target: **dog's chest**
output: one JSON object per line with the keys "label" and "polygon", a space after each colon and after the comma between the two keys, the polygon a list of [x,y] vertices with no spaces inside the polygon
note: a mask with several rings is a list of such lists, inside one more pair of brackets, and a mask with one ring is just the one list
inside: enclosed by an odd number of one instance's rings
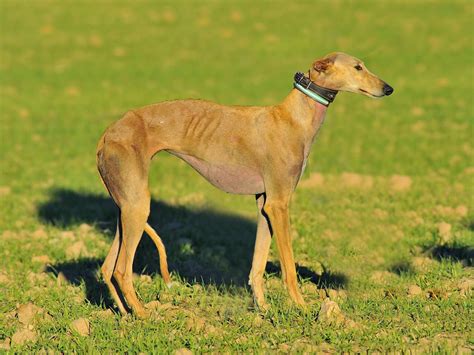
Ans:
{"label": "dog's chest", "polygon": [[214,186],[228,193],[243,194],[256,194],[264,192],[264,185],[263,178],[255,170],[245,166],[228,163],[210,163],[190,155],[170,151],[170,153],[177,156],[185,161],[190,165]]}

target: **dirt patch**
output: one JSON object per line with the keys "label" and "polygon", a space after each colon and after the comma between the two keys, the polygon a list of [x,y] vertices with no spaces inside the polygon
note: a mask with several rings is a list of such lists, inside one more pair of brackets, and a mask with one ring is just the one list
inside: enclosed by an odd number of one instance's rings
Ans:
{"label": "dirt patch", "polygon": [[90,225],[86,223],[82,223],[78,228],[79,232],[85,234],[91,232],[93,229],[94,228]]}
{"label": "dirt patch", "polygon": [[59,235],[62,240],[66,240],[73,241],[75,239],[75,235],[74,232],[70,231],[64,231],[59,234],[61,235]]}
{"label": "dirt patch", "polygon": [[51,262],[51,260],[48,255],[40,255],[36,256],[33,256],[31,260],[33,262],[35,262],[43,264],[50,264]]}
{"label": "dirt patch", "polygon": [[346,317],[342,312],[339,306],[336,302],[327,298],[322,302],[318,317],[318,322],[329,324],[338,325],[343,326],[347,328],[358,328],[359,324],[352,320]]}
{"label": "dirt patch", "polygon": [[421,225],[424,223],[424,219],[418,215],[419,214],[415,211],[407,211],[405,215],[410,224],[416,226]]}
{"label": "dirt patch", "polygon": [[415,133],[417,133],[421,132],[425,129],[426,125],[424,121],[417,121],[411,125],[411,131]]}
{"label": "dirt patch", "polygon": [[40,317],[45,318],[47,314],[44,309],[33,304],[31,302],[21,305],[16,309],[17,317],[19,321],[22,325],[27,326],[34,324],[36,320]]}
{"label": "dirt patch", "polygon": [[116,57],[124,57],[126,54],[126,50],[122,47],[115,47],[113,50],[113,55]]}
{"label": "dirt patch", "polygon": [[347,292],[344,290],[342,290],[328,289],[327,292],[328,297],[333,301],[343,302],[344,301],[347,299]]}
{"label": "dirt patch", "polygon": [[176,13],[173,10],[169,9],[165,9],[162,13],[162,17],[163,21],[170,24],[170,23],[174,23],[176,21],[177,17]]}
{"label": "dirt patch", "polygon": [[468,214],[468,208],[464,205],[458,205],[460,206],[456,207],[455,212],[461,217],[466,217]]}
{"label": "dirt patch", "polygon": [[343,322],[344,318],[339,306],[335,301],[331,301],[328,297],[322,302],[318,318],[318,321],[322,322],[333,323],[339,323]]}
{"label": "dirt patch", "polygon": [[100,36],[96,34],[92,34],[91,36],[90,34],[88,41],[91,46],[98,48],[102,46],[103,42],[102,38]]}
{"label": "dirt patch", "polygon": [[454,208],[449,206],[446,206],[438,205],[434,208],[433,212],[437,215],[447,217],[466,217],[468,214],[468,208],[464,205],[460,205]]}
{"label": "dirt patch", "polygon": [[206,323],[205,319],[197,316],[195,315],[193,315],[189,317],[186,322],[186,326],[189,331],[198,332],[204,329],[205,329]]}
{"label": "dirt patch", "polygon": [[10,280],[8,276],[5,272],[0,272],[0,284],[5,284],[9,282]]}
{"label": "dirt patch", "polygon": [[332,229],[325,229],[322,233],[322,237],[325,239],[332,240],[336,240],[340,238],[341,236],[339,232],[331,230]]}
{"label": "dirt patch", "polygon": [[237,10],[234,10],[230,13],[230,17],[231,21],[237,23],[242,21],[242,14],[241,12]]}
{"label": "dirt patch", "polygon": [[373,215],[377,218],[382,220],[387,218],[388,216],[388,212],[377,208],[373,210]]}
{"label": "dirt patch", "polygon": [[299,184],[300,187],[305,188],[316,188],[322,186],[324,183],[324,177],[322,174],[318,173],[311,173],[310,177],[304,180],[302,180]]}
{"label": "dirt patch", "polygon": [[437,224],[437,230],[439,237],[441,246],[446,244],[451,240],[452,236],[452,228],[451,224],[444,222],[442,222]]}
{"label": "dirt patch", "polygon": [[47,282],[48,281],[52,281],[45,272],[41,272],[37,273],[30,271],[27,275],[27,279],[33,284],[42,284]]}
{"label": "dirt patch", "polygon": [[87,256],[88,252],[86,247],[83,241],[78,241],[70,245],[66,250],[66,256],[69,258],[76,259],[80,257],[81,256]]}
{"label": "dirt patch", "polygon": [[409,176],[395,175],[390,178],[390,187],[392,191],[400,192],[409,190],[410,189],[412,184],[412,180]]}
{"label": "dirt patch", "polygon": [[8,186],[0,186],[0,196],[2,197],[10,194],[11,192],[11,188]]}
{"label": "dirt patch", "polygon": [[352,188],[370,189],[373,185],[374,180],[372,176],[358,175],[360,174],[352,173],[346,173],[348,172],[341,174],[340,181],[341,185],[345,187]]}
{"label": "dirt patch", "polygon": [[29,342],[36,342],[38,337],[38,335],[36,331],[28,329],[22,329],[18,331],[12,336],[11,343],[13,345],[22,345]]}
{"label": "dirt patch", "polygon": [[1,235],[3,239],[9,239],[17,237],[17,234],[9,230],[5,230]]}
{"label": "dirt patch", "polygon": [[32,234],[33,239],[43,239],[48,237],[48,235],[44,229],[42,228],[38,228],[40,229],[35,230]]}
{"label": "dirt patch", "polygon": [[84,318],[80,318],[70,323],[70,329],[75,332],[81,336],[89,336],[90,334],[90,322],[86,319]]}
{"label": "dirt patch", "polygon": [[410,111],[413,116],[418,116],[416,117],[422,116],[425,112],[425,110],[421,107],[417,106],[413,106]]}
{"label": "dirt patch", "polygon": [[0,341],[0,350],[9,350],[11,346],[11,339],[8,337]]}
{"label": "dirt patch", "polygon": [[435,263],[436,262],[432,259],[427,257],[420,256],[418,257],[413,257],[411,261],[411,265],[414,271],[420,273],[425,272],[431,269]]}
{"label": "dirt patch", "polygon": [[418,296],[423,294],[423,291],[419,286],[415,285],[410,285],[407,290],[407,294],[410,296]]}
{"label": "dirt patch", "polygon": [[470,175],[474,174],[474,167],[468,167],[466,168],[465,168],[463,172],[465,173],[463,174],[467,174]]}
{"label": "dirt patch", "polygon": [[467,279],[462,279],[458,284],[458,289],[461,295],[466,296],[470,294],[474,288],[474,279],[470,278],[465,278]]}
{"label": "dirt patch", "polygon": [[81,93],[80,89],[76,86],[68,86],[65,90],[65,94],[68,96],[72,97],[76,97],[80,95]]}
{"label": "dirt patch", "polygon": [[190,204],[200,206],[204,205],[206,201],[206,196],[202,193],[193,193],[178,197],[177,201],[179,205],[183,205]]}

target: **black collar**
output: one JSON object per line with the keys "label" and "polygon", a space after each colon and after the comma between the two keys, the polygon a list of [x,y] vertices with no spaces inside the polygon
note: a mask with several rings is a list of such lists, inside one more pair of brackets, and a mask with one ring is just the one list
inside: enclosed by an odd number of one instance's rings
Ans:
{"label": "black collar", "polygon": [[[326,106],[333,102],[338,92],[338,91],[326,88],[319,86],[310,80],[309,78],[305,77],[303,73],[297,72],[294,77],[295,83],[295,87],[299,90],[306,94],[305,90],[309,91],[323,98],[324,100],[315,100]],[[314,99],[313,95],[308,95]],[[305,89],[301,91],[301,87]],[[328,102],[323,101],[325,100]]]}

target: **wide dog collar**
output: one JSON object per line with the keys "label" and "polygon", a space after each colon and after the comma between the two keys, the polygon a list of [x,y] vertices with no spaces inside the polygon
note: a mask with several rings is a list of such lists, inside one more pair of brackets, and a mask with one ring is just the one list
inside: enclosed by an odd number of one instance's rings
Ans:
{"label": "wide dog collar", "polygon": [[304,74],[298,71],[294,76],[294,87],[309,97],[327,107],[332,102],[333,102],[338,92],[338,91],[326,88],[321,87],[317,85],[308,78],[304,76]]}

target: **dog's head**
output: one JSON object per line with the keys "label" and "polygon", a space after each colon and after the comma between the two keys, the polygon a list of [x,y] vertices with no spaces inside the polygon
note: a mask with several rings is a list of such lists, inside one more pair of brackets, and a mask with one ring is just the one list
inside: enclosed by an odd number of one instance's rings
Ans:
{"label": "dog's head", "polygon": [[340,52],[335,52],[315,61],[312,65],[310,71],[310,79],[318,85],[327,88],[340,91],[345,91],[364,94],[364,95],[377,98],[390,95],[394,91],[392,87],[369,71],[361,60]]}

